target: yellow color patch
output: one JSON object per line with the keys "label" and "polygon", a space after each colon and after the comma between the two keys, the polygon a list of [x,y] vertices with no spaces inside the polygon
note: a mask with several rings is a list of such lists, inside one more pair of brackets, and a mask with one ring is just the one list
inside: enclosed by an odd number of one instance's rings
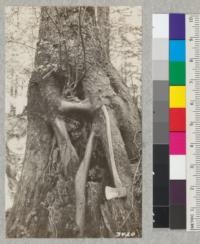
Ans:
{"label": "yellow color patch", "polygon": [[186,106],[186,91],[185,86],[170,86],[170,108],[185,108]]}

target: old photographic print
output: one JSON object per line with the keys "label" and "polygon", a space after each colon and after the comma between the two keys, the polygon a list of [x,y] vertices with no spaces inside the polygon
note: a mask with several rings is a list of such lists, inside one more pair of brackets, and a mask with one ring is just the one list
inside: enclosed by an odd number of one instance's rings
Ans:
{"label": "old photographic print", "polygon": [[5,53],[6,69],[6,157],[5,188],[6,207],[5,211],[6,219],[6,238],[13,238],[137,238],[142,236],[142,167],[141,84],[142,26],[142,7],[118,6],[103,7],[91,6],[63,6],[53,7],[45,6],[39,7],[10,6],[5,9],[6,16],[5,23],[6,47]]}

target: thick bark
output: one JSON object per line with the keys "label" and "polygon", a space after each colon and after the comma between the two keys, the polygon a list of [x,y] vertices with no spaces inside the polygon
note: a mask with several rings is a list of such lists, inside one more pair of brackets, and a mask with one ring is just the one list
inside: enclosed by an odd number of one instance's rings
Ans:
{"label": "thick bark", "polygon": [[103,187],[102,182],[95,182],[89,181],[87,185],[87,192],[86,196],[87,200],[86,217],[86,222],[87,224],[85,230],[85,236],[88,237],[106,237],[108,236],[106,227],[105,226],[101,213],[100,207],[102,203],[102,196],[104,191]]}
{"label": "thick bark", "polygon": [[109,20],[109,8],[103,7],[97,7],[97,23],[99,27],[99,30],[101,37],[102,48],[105,52],[108,58],[109,56],[109,37],[110,33]]}
{"label": "thick bark", "polygon": [[[52,131],[46,123],[45,118],[41,116],[43,111],[42,100],[36,83],[32,82],[37,80],[34,74],[33,74],[30,86],[29,87],[28,121],[27,136],[26,151],[22,173],[22,176],[19,184],[17,193],[14,201],[14,205],[7,221],[7,233],[8,237],[18,237],[23,236],[27,234],[32,236],[42,236],[46,231],[47,226],[46,225],[47,221],[45,220],[40,221],[39,216],[43,217],[38,213],[40,206],[37,204],[43,202],[46,192],[53,187],[54,183],[53,181],[48,181],[48,184],[41,184],[44,180],[44,171],[47,166],[49,161],[49,157],[53,135]],[[27,233],[27,229],[29,228],[29,225],[35,225],[35,228],[30,228],[31,232]],[[42,222],[46,224],[40,229]],[[32,223],[29,222],[32,217]],[[37,100],[34,98],[37,97]]]}
{"label": "thick bark", "polygon": [[[101,43],[96,25],[105,26],[108,16],[107,10],[99,9],[98,15],[99,21],[95,22],[95,12],[92,7],[72,8],[54,8],[42,7],[41,22],[35,62],[36,70],[33,74],[29,84],[27,144],[22,175],[14,203],[7,220],[7,237],[77,237],[84,234],[91,237],[117,236],[117,232],[134,232],[135,224],[133,220],[134,214],[137,210],[134,204],[133,174],[130,163],[138,160],[139,154],[135,139],[141,128],[137,109],[134,104],[127,88],[109,60],[109,54],[103,62],[108,43]],[[112,148],[117,171],[122,185],[126,190],[126,197],[118,199],[106,200],[103,194],[105,186],[116,186],[111,157],[111,151],[108,139],[108,127],[112,140]],[[87,179],[88,170],[96,164],[109,171],[92,183],[88,183],[88,191],[84,190]],[[89,154],[86,146],[91,129],[91,123],[95,124],[96,141],[102,151],[100,156],[99,147],[93,147],[93,152],[89,149]],[[86,217],[84,233],[80,233],[79,219],[76,215],[77,209],[81,211],[78,217],[82,216],[81,221]],[[80,188],[75,187],[75,181],[79,176],[84,185]],[[75,100],[75,96],[86,99],[82,102],[76,98],[77,102],[69,101],[69,93]],[[104,112],[101,108],[103,104],[109,116],[109,125],[107,124]],[[50,71],[55,68],[61,72]],[[68,43],[70,38],[72,47]]]}
{"label": "thick bark", "polygon": [[118,96],[113,99],[112,102],[117,115],[120,129],[126,148],[130,161],[134,163],[138,161],[140,154],[141,138],[137,135],[141,133],[141,121],[139,117],[139,113],[138,108],[134,102],[129,92],[129,88],[127,86],[123,81],[119,73],[114,67],[110,61],[105,61],[104,68],[105,72],[109,78],[112,87]]}

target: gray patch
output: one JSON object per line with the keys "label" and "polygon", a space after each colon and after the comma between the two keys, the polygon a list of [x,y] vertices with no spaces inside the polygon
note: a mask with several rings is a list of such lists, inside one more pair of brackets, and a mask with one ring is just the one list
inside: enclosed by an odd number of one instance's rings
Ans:
{"label": "gray patch", "polygon": [[169,78],[169,61],[157,60],[156,61],[152,61],[152,79],[155,80],[168,80]]}
{"label": "gray patch", "polygon": [[156,38],[158,39],[153,39],[152,46],[152,60],[167,60],[165,61],[169,60],[169,40],[167,39],[160,39]]}
{"label": "gray patch", "polygon": [[153,101],[168,101],[169,99],[169,82],[167,81],[153,81]]}
{"label": "gray patch", "polygon": [[153,143],[156,144],[168,144],[169,142],[169,135],[168,128],[169,126],[167,122],[160,122],[158,123],[154,123],[153,130]]}

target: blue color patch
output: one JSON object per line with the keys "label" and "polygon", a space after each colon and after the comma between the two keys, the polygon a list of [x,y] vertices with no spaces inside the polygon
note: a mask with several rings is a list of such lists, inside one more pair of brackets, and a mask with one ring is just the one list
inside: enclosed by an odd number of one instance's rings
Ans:
{"label": "blue color patch", "polygon": [[185,62],[186,51],[185,44],[185,40],[170,40],[170,49],[169,47],[170,56],[169,54],[170,61],[181,62],[179,61]]}

